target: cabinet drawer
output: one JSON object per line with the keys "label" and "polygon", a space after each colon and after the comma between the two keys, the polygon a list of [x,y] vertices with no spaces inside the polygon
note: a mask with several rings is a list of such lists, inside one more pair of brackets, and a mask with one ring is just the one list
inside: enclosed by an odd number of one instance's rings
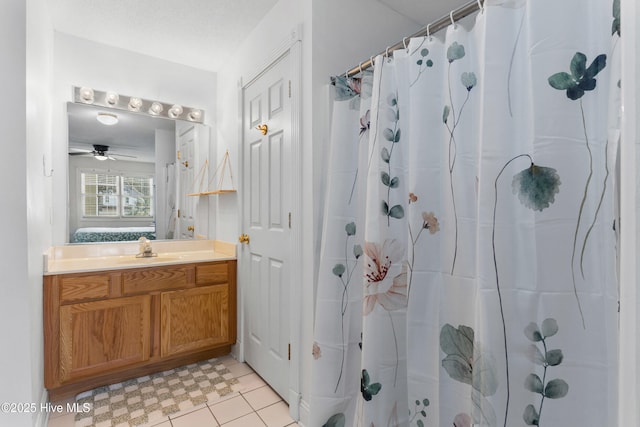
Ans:
{"label": "cabinet drawer", "polygon": [[152,268],[141,270],[128,271],[123,273],[123,294],[127,295],[182,288],[187,287],[188,283],[193,283],[194,265],[186,267],[164,267]]}
{"label": "cabinet drawer", "polygon": [[109,292],[111,280],[111,276],[106,274],[96,274],[94,275],[68,276],[64,276],[60,278],[60,299],[61,303],[71,302],[86,299],[92,299],[105,298],[109,297]]}
{"label": "cabinet drawer", "polygon": [[228,281],[228,263],[224,262],[219,263],[204,265],[196,265],[196,285],[210,284],[219,283],[224,283]]}

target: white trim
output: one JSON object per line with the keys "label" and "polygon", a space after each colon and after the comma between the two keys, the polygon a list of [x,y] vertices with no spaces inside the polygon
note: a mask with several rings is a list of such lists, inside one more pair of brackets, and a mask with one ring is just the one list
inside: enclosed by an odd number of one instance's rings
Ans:
{"label": "white trim", "polygon": [[297,424],[302,427],[309,426],[310,421],[310,406],[308,402],[304,400],[301,400],[300,405],[300,417]]}
{"label": "white trim", "polygon": [[[236,344],[234,353],[237,355],[237,359],[240,363],[245,361],[243,340],[244,336],[245,326],[244,303],[242,289],[240,285],[244,279],[243,271],[241,268],[240,256],[242,243],[236,245],[236,254],[238,255],[237,272],[237,303],[240,308],[237,312],[237,319],[238,319]],[[238,108],[237,115],[238,131],[239,139],[242,141],[244,133],[243,125],[244,99],[243,93],[244,91],[241,77],[237,83]],[[243,189],[244,157],[244,146],[240,142],[238,150],[238,159],[237,168],[239,172],[238,181],[238,188]],[[237,225],[238,229],[236,235],[242,235],[243,224],[244,200],[242,194],[237,198],[238,206],[238,212],[240,216],[240,220]]]}
{"label": "white trim", "polygon": [[[302,253],[302,182],[303,178],[302,167],[302,135],[301,131],[302,103],[302,65],[301,42],[296,40],[290,50],[291,78],[291,125],[292,193],[291,207],[293,220],[292,221],[290,251],[291,256]],[[290,401],[290,413],[293,419],[300,420],[300,403],[302,399],[301,391],[302,387],[301,375],[302,357],[304,353],[302,349],[302,322],[303,316],[302,287],[296,285],[303,283],[302,263],[292,262],[290,266],[290,303],[290,330],[291,358],[289,381],[290,379],[290,391],[296,394],[296,401]]]}
{"label": "white trim", "polygon": [[[243,137],[244,90],[287,53],[290,59],[291,93],[290,107],[291,115],[291,207],[292,221],[289,254],[293,255],[302,253],[302,113],[302,77],[301,26],[290,30],[289,36],[279,44],[261,64],[238,81],[240,139]],[[290,414],[294,420],[300,419],[301,396],[302,336],[302,318],[301,287],[297,285],[302,283],[302,264],[293,262],[290,265],[290,330],[291,358],[289,370],[289,402]],[[244,361],[245,306],[241,286],[238,286],[238,303],[240,307],[237,347],[239,360]],[[244,188],[244,147],[241,143],[239,149],[240,188]],[[240,229],[243,225],[244,215],[243,197],[239,197]],[[244,279],[243,269],[238,268],[238,282],[241,283]]]}
{"label": "white trim", "polygon": [[[245,76],[241,78],[241,90],[248,86],[274,64],[278,61],[278,59],[291,50],[297,43],[302,41],[302,34],[301,27],[299,26],[290,31],[289,37],[281,41],[270,53],[263,62],[258,65]],[[293,68],[294,75],[296,70]],[[294,99],[292,94],[292,100]]]}
{"label": "white trim", "polygon": [[[44,427],[48,426],[49,417],[51,412],[45,411],[37,411],[36,417],[34,421],[34,426],[40,427]],[[39,405],[38,408],[43,408],[47,404],[48,400],[48,393],[46,389],[42,389]]]}
{"label": "white trim", "polygon": [[302,399],[302,395],[299,393],[289,389],[289,395],[288,399],[290,411],[290,416],[295,420],[300,420],[300,403]]}
{"label": "white trim", "polygon": [[620,274],[619,282],[620,290],[618,393],[618,426],[636,426],[640,423],[638,406],[640,374],[638,367],[638,338],[637,331],[639,311],[637,286],[638,282],[637,261],[638,257],[637,246],[637,223],[638,219],[636,185],[638,178],[637,151],[638,137],[637,133],[638,105],[638,86],[636,80],[638,69],[638,59],[637,54],[640,49],[638,42],[636,26],[639,11],[635,1],[622,1],[620,13],[624,35],[621,39],[622,83],[622,111],[620,157]]}

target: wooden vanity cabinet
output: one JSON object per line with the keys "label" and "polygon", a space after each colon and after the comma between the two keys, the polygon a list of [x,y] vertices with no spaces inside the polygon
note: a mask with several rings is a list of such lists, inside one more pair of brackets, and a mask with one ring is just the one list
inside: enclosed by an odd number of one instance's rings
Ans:
{"label": "wooden vanity cabinet", "polygon": [[215,285],[190,289],[161,293],[161,353],[162,358],[223,344],[229,342],[229,290],[227,285]]}
{"label": "wooden vanity cabinet", "polygon": [[60,321],[59,337],[60,341],[59,364],[59,379],[64,382],[94,374],[106,372],[125,366],[149,360],[150,328],[150,295],[110,299],[65,305],[61,306],[59,311]]}
{"label": "wooden vanity cabinet", "polygon": [[229,353],[236,339],[236,260],[222,261],[83,273],[44,276],[44,315],[45,383],[52,400],[65,398],[89,389]]}

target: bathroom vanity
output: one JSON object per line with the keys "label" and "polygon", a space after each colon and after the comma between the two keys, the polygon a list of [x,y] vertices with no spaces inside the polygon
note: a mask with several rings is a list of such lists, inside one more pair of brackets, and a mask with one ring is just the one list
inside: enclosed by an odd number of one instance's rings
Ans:
{"label": "bathroom vanity", "polygon": [[63,399],[82,391],[213,357],[228,354],[236,339],[236,262],[234,245],[211,241],[191,241],[187,242],[154,242],[155,258],[135,258],[136,243],[53,247],[45,260],[44,293],[44,324],[45,384],[51,400]]}

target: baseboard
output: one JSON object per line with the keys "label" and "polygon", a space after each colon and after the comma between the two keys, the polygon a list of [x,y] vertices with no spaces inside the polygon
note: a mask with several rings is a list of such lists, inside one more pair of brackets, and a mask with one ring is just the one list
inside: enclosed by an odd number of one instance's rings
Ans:
{"label": "baseboard", "polygon": [[290,388],[288,394],[289,412],[290,416],[295,420],[300,420],[300,408],[301,394],[296,392]]}
{"label": "baseboard", "polygon": [[[41,427],[48,427],[48,421],[50,413],[48,411],[44,411],[40,410],[42,411],[37,411],[36,416],[34,420],[34,426]],[[41,394],[40,398],[39,407],[41,408],[45,407],[45,406],[48,401],[48,395],[47,390],[43,388]]]}
{"label": "baseboard", "polygon": [[236,342],[231,348],[231,356],[239,362],[244,362],[242,355],[243,357],[243,355],[241,351],[242,350],[242,346],[241,342]]}
{"label": "baseboard", "polygon": [[304,427],[309,426],[310,412],[310,406],[308,402],[303,399],[300,400],[299,409],[299,415],[300,417],[298,421],[298,425]]}

